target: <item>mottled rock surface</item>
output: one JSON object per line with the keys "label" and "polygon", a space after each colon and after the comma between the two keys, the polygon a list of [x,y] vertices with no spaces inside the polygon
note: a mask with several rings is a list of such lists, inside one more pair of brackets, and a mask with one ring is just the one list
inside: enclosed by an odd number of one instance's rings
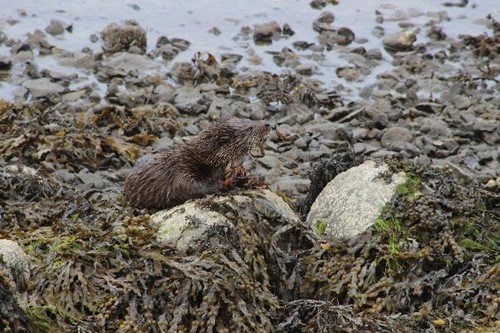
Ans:
{"label": "mottled rock surface", "polygon": [[384,175],[388,170],[387,165],[378,165],[372,161],[368,161],[359,166],[354,167],[345,172],[340,174],[326,186],[314,202],[305,222],[320,234],[324,234],[338,239],[352,237],[363,232],[372,225],[381,212],[384,206],[389,202],[396,192],[397,185],[404,182],[404,175],[396,174],[388,177]]}

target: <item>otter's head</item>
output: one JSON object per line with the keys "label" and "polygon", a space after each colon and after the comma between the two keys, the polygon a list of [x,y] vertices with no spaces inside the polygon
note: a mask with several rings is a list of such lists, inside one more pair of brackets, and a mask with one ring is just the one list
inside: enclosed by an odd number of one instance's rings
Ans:
{"label": "otter's head", "polygon": [[269,123],[235,120],[223,120],[214,124],[210,127],[200,133],[198,136],[185,146],[185,149],[193,150],[189,147],[195,147],[197,152],[194,157],[202,160],[209,165],[217,165],[224,168],[228,163],[241,161],[245,155],[249,154],[254,157],[261,157],[265,156],[264,149],[265,142],[270,131],[273,127]]}
{"label": "otter's head", "polygon": [[[268,123],[259,123],[251,126],[249,130],[248,137],[248,148],[249,146],[248,152],[251,156],[256,158],[265,156],[264,147],[265,142],[269,133],[271,129],[275,129],[275,126],[272,126]],[[260,155],[254,153],[258,149]]]}

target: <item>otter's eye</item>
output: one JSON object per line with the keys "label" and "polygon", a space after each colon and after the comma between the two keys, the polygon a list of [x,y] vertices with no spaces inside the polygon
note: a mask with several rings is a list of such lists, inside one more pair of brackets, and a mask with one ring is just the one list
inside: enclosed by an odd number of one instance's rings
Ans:
{"label": "otter's eye", "polygon": [[270,126],[270,125],[271,124],[267,123],[263,125],[267,128],[271,127]]}

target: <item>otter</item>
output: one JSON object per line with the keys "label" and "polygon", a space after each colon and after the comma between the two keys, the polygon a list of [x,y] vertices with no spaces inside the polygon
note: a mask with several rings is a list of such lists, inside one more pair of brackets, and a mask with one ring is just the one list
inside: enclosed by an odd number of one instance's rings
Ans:
{"label": "otter", "polygon": [[[173,149],[151,155],[142,161],[138,162],[126,179],[124,187],[124,199],[126,204],[136,208],[159,209],[171,208],[190,199],[199,198],[209,194],[216,193],[221,190],[227,166],[235,166],[242,163],[244,157],[248,154],[254,157],[265,157],[264,144],[271,127],[268,123],[222,120],[212,125],[193,138]],[[260,155],[253,154],[257,147],[260,151]]]}

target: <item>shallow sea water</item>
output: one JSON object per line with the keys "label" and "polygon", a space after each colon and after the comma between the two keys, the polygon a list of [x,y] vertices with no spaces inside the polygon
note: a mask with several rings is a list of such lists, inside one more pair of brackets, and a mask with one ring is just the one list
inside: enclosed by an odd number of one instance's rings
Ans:
{"label": "shallow sea water", "polygon": [[[209,52],[217,56],[227,52],[242,54],[244,58],[240,65],[241,70],[264,70],[276,73],[283,73],[291,69],[278,67],[273,61],[269,51],[280,51],[284,47],[292,48],[293,41],[317,42],[318,34],[312,28],[312,23],[324,9],[335,13],[334,27],[349,27],[358,38],[368,39],[364,44],[352,43],[351,47],[379,48],[384,56],[381,63],[359,81],[352,83],[346,82],[335,74],[336,68],[348,65],[341,52],[324,52],[324,58],[317,62],[303,58],[302,64],[314,63],[318,68],[318,73],[312,76],[328,86],[344,85],[351,89],[354,95],[363,87],[373,83],[377,75],[388,70],[391,65],[392,56],[383,50],[381,39],[371,35],[375,25],[376,11],[382,12],[385,20],[381,25],[387,34],[402,30],[398,25],[401,17],[407,17],[403,21],[412,23],[417,27],[422,26],[442,11],[446,11],[451,20],[440,23],[446,34],[455,38],[460,34],[472,34],[491,33],[485,24],[487,14],[500,20],[500,0],[483,0],[469,1],[469,5],[464,8],[443,6],[443,1],[428,0],[418,1],[405,0],[392,2],[359,0],[342,1],[336,6],[329,5],[321,10],[311,8],[308,1],[286,0],[261,0],[207,1],[199,0],[171,1],[145,0],[138,2],[114,0],[57,1],[43,0],[19,0],[15,2],[0,0],[0,29],[11,38],[23,40],[27,34],[39,29],[43,31],[53,18],[73,24],[73,32],[59,37],[47,36],[48,41],[57,47],[71,51],[78,51],[87,46],[96,51],[101,49],[101,40],[94,44],[89,41],[90,34],[99,34],[110,22],[120,23],[128,19],[135,19],[148,33],[148,49],[153,49],[159,36],[183,38],[191,42],[191,47],[164,67],[165,73],[173,62],[189,60],[197,50]],[[269,45],[255,45],[252,39],[243,39],[240,33],[242,27],[272,21],[273,19],[281,26],[287,22],[295,32],[294,36],[276,41]],[[39,68],[69,73],[77,73],[81,77],[86,75],[77,70],[65,68],[50,60],[50,56],[36,58]],[[10,99],[15,86],[0,78],[0,98]],[[247,56],[253,53],[262,59],[260,64],[249,63]],[[426,41],[426,28],[417,30],[418,42]],[[223,32],[217,37],[207,31],[215,26]],[[10,50],[0,44],[0,55],[8,55]],[[311,51],[294,51],[304,56],[311,55]],[[26,12],[26,16],[20,16],[20,8]],[[95,81],[92,77],[87,77],[89,81]],[[11,24],[12,19],[18,23]]]}

